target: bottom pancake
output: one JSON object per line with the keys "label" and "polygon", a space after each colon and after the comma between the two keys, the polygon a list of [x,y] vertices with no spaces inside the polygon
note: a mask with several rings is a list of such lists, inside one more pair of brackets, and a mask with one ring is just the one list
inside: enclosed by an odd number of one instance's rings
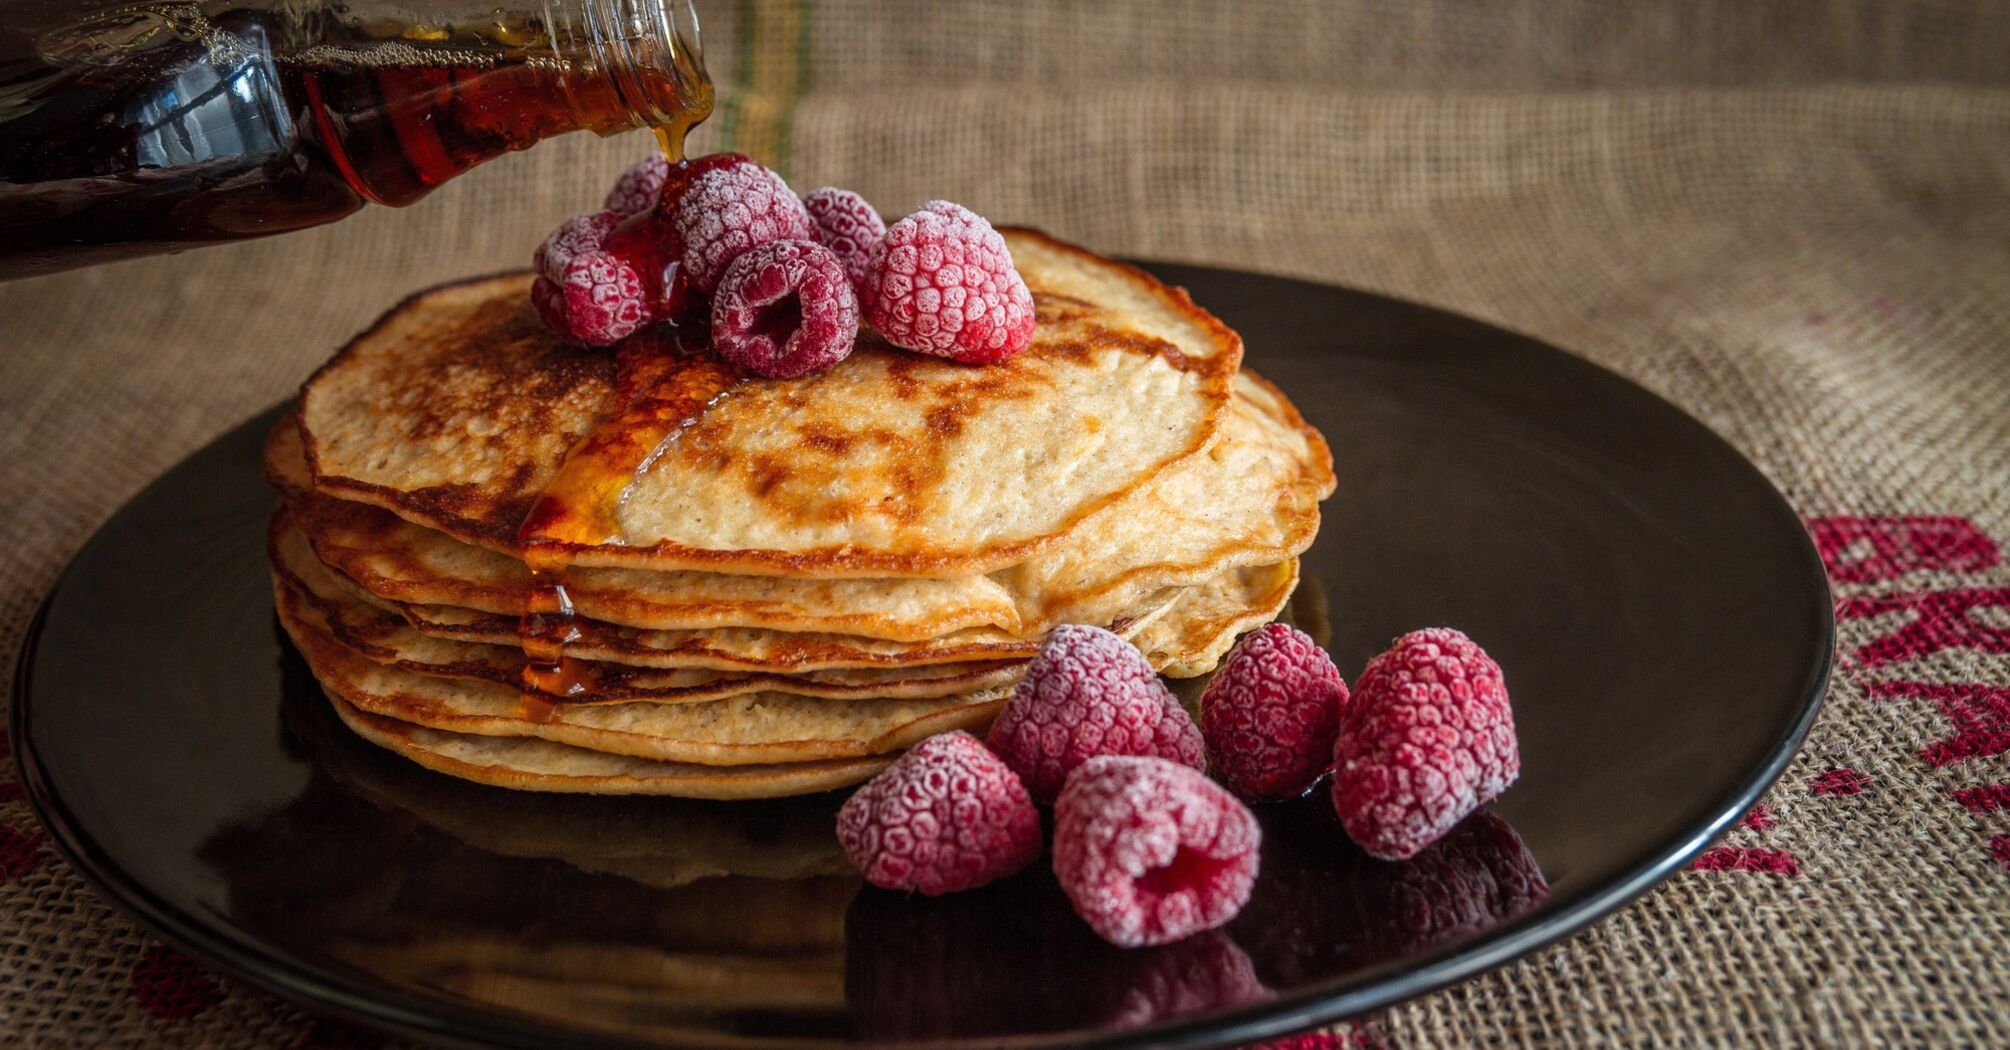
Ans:
{"label": "bottom pancake", "polygon": [[332,693],[328,694],[337,716],[361,737],[432,770],[477,783],[519,790],[617,795],[651,795],[722,800],[783,797],[836,789],[864,782],[891,762],[891,756],[786,764],[722,767],[658,761],[606,754],[530,738],[477,736],[430,729],[362,712]]}

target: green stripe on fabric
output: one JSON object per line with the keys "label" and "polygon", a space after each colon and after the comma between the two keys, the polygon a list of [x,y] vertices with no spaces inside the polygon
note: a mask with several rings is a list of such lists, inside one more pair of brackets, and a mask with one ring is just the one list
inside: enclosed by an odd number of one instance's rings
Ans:
{"label": "green stripe on fabric", "polygon": [[752,0],[741,40],[741,64],[732,101],[722,116],[722,131],[728,146],[789,175],[793,115],[807,81],[808,12],[801,0]]}

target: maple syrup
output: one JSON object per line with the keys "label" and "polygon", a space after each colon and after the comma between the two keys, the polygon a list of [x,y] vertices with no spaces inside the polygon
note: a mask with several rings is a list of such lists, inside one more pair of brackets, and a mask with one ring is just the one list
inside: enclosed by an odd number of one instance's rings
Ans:
{"label": "maple syrup", "polygon": [[404,205],[479,163],[563,132],[585,128],[603,134],[647,126],[657,128],[666,150],[681,156],[683,134],[712,110],[712,87],[704,72],[691,0],[555,0],[528,12],[435,0],[376,1],[283,2],[269,8],[166,2],[39,4],[0,0],[0,280],[121,258],[282,232],[335,221],[370,203]]}
{"label": "maple syrup", "polygon": [[613,409],[575,444],[525,516],[516,538],[516,549],[532,572],[518,634],[525,658],[521,695],[523,717],[546,722],[557,712],[554,702],[578,698],[598,691],[600,684],[596,666],[569,654],[566,647],[580,638],[577,614],[567,588],[572,555],[580,547],[608,542],[619,535],[618,511],[628,490],[677,438],[744,380],[739,371],[710,351],[703,331],[671,329],[637,335],[617,347],[618,380]]}

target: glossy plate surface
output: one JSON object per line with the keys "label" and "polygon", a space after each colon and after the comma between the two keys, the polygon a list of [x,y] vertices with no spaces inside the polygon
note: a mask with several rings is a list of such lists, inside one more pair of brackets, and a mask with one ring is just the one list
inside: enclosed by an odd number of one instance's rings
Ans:
{"label": "glossy plate surface", "polygon": [[[1043,867],[976,893],[930,901],[859,889],[834,852],[831,796],[758,805],[537,796],[480,788],[419,770],[346,734],[275,627],[265,568],[258,448],[269,414],[223,436],[133,500],[80,553],[43,609],[19,670],[13,737],[31,798],[62,851],[106,893],[163,936],[225,971],[314,1007],[429,1039],[528,1046],[975,1038],[978,1042],[1226,1045],[1304,1028],[1469,977],[1581,928],[1676,869],[1740,814],[1777,775],[1812,721],[1828,671],[1833,624],[1823,571],[1795,515],[1756,470],[1702,426],[1654,396],[1568,354],[1464,318],[1343,289],[1224,271],[1155,266],[1246,336],[1249,362],[1288,392],[1334,445],[1340,483],[1291,610],[1351,678],[1394,634],[1423,625],[1458,625],[1505,666],[1524,753],[1521,783],[1432,852],[1401,866],[1369,860],[1345,842],[1322,799],[1264,808],[1264,869],[1252,902],[1225,933],[1131,954],[1101,945],[1072,915]],[[1451,887],[1455,907],[1421,908],[1425,887]]]}

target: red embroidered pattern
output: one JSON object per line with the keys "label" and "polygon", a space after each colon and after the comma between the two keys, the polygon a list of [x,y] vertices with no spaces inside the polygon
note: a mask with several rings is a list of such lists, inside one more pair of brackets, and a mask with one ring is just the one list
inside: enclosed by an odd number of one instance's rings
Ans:
{"label": "red embroidered pattern", "polygon": [[8,825],[0,824],[0,885],[31,874],[47,861],[49,855],[43,848],[47,838],[40,831],[22,832]]}
{"label": "red embroidered pattern", "polygon": [[1963,683],[1950,684],[1907,681],[1874,681],[1866,685],[1867,695],[1878,699],[1901,698],[1933,701],[1956,730],[1954,735],[1937,741],[1920,750],[1919,757],[1935,768],[1970,759],[2001,755],[2010,751],[2010,687]]}
{"label": "red embroidered pattern", "polygon": [[1800,874],[1799,862],[1792,854],[1784,850],[1722,846],[1716,846],[1705,851],[1695,860],[1694,868],[1706,871],[1743,871],[1796,876]]}
{"label": "red embroidered pattern", "polygon": [[2010,834],[2000,834],[1993,837],[1990,841],[1990,851],[1992,856],[1996,861],[2006,872],[2010,872]]}
{"label": "red embroidered pattern", "polygon": [[1870,785],[1871,778],[1851,768],[1835,768],[1817,776],[1809,782],[1809,790],[1815,795],[1856,795],[1861,793]]}
{"label": "red embroidered pattern", "polygon": [[1962,588],[1930,592],[1904,592],[1885,595],[1847,597],[1837,602],[1837,619],[1844,621],[1899,612],[1912,613],[1912,618],[1901,628],[1858,647],[1850,656],[1863,667],[1870,668],[1920,657],[1948,648],[1965,648],[1994,653],[2010,653],[2010,629],[1985,623],[1970,615],[1979,608],[2002,608],[2010,617],[2010,588]]}
{"label": "red embroidered pattern", "polygon": [[142,1007],[155,1017],[169,1021],[182,1021],[200,1015],[225,997],[224,989],[193,960],[166,946],[157,945],[146,952],[131,970],[132,993]]}
{"label": "red embroidered pattern", "polygon": [[1999,783],[1955,790],[1952,794],[1955,800],[1973,813],[1987,813],[2010,808],[2010,783]]}
{"label": "red embroidered pattern", "polygon": [[1385,1043],[1373,1027],[1363,1024],[1342,1027],[1338,1030],[1304,1033],[1246,1047],[1243,1050],[1384,1050]]}
{"label": "red embroidered pattern", "polygon": [[1832,579],[1837,585],[1885,582],[1919,569],[1971,574],[1993,568],[2002,561],[1999,546],[1966,518],[1950,516],[1848,516],[1811,519],[1806,523]]}
{"label": "red embroidered pattern", "polygon": [[1776,819],[1764,804],[1758,804],[1753,807],[1740,822],[1743,827],[1761,831],[1770,829],[1776,825]]}

